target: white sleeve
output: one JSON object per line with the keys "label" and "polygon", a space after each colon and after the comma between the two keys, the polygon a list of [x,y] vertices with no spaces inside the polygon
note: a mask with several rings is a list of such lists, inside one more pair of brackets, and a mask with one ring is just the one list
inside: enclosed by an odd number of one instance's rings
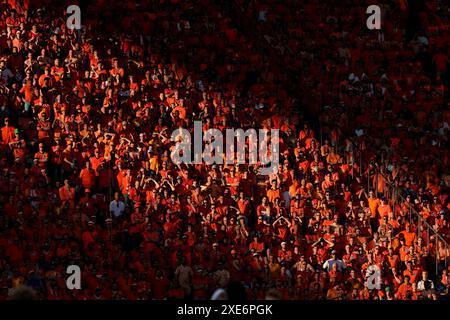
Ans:
{"label": "white sleeve", "polygon": [[424,283],[422,280],[418,282],[417,286],[417,290],[421,290],[420,291],[424,290]]}

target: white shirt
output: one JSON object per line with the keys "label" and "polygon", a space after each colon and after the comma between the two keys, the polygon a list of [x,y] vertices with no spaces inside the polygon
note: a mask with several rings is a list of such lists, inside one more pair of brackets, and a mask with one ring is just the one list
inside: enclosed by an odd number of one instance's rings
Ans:
{"label": "white shirt", "polygon": [[122,215],[125,209],[125,204],[121,201],[112,200],[110,204],[110,212],[116,217],[118,217]]}
{"label": "white shirt", "polygon": [[337,267],[338,271],[343,271],[345,268],[345,264],[342,260],[336,259],[337,260],[329,259],[323,264],[323,269],[325,269],[327,271],[333,270],[332,269],[333,264],[337,264]]}
{"label": "white shirt", "polygon": [[259,22],[263,22],[267,21],[267,15],[266,17],[267,12],[266,10],[262,10],[258,12],[258,20]]}
{"label": "white shirt", "polygon": [[[424,280],[420,280],[417,285],[417,289],[418,291],[422,291],[427,290],[425,287],[425,282]],[[425,280],[429,283],[429,287],[428,290],[433,289],[434,289],[434,285],[433,281],[432,281],[429,279]]]}
{"label": "white shirt", "polygon": [[291,201],[292,198],[289,192],[290,191],[284,191],[282,195],[283,197],[284,202],[285,200],[285,205],[287,209],[290,209]]}

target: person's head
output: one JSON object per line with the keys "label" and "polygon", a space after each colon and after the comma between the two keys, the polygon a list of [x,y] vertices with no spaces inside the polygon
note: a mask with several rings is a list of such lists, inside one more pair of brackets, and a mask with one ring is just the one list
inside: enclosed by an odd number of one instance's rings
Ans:
{"label": "person's head", "polygon": [[423,244],[423,240],[420,236],[417,240],[417,243],[419,247]]}
{"label": "person's head", "polygon": [[350,277],[354,279],[355,277],[356,279],[356,274],[354,270],[352,268],[350,271]]}
{"label": "person's head", "polygon": [[263,196],[262,199],[262,204],[265,205],[267,204],[268,200],[269,199],[265,196]]}
{"label": "person's head", "polygon": [[10,296],[10,300],[35,300],[37,299],[36,292],[32,288],[25,285],[22,285],[14,289]]}
{"label": "person's head", "polygon": [[381,252],[381,250],[380,245],[376,245],[375,248],[375,254],[380,254]]}
{"label": "person's head", "polygon": [[338,271],[338,266],[335,262],[335,264],[333,264],[331,270],[334,271]]}
{"label": "person's head", "polygon": [[336,250],[332,250],[330,255],[331,259],[334,259],[332,260],[336,259]]}
{"label": "person's head", "polygon": [[428,272],[426,271],[422,271],[422,279],[426,281],[427,279],[428,281]]}
{"label": "person's head", "polygon": [[282,200],[278,197],[277,196],[274,200],[274,202],[275,206],[279,206],[281,201]]}

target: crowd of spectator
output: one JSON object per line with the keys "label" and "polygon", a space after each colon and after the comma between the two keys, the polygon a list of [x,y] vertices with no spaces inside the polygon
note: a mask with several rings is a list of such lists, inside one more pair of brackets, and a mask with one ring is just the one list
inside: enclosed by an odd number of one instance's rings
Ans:
{"label": "crowd of spectator", "polygon": [[[240,284],[247,298],[387,300],[447,299],[449,292],[449,169],[448,48],[445,37],[449,6],[432,0],[417,13],[421,28],[411,30],[407,2],[385,0],[382,32],[365,30],[365,1],[234,1],[240,15],[230,15],[230,5],[219,1],[146,0],[117,2],[93,1],[82,7],[82,30],[68,30],[64,12],[67,2],[2,0],[0,4],[0,119],[2,123],[0,157],[0,299],[5,299],[27,284],[39,299],[209,299],[216,290]],[[194,120],[202,120],[204,128],[280,129],[280,163],[276,174],[260,176],[256,165],[177,165],[171,161],[171,132],[182,127],[192,132]],[[68,290],[66,267],[77,264],[82,269],[82,290]],[[236,18],[242,14],[255,24],[257,34],[249,35]],[[318,125],[305,116],[307,111],[318,116]],[[260,43],[265,38],[268,50]]]}

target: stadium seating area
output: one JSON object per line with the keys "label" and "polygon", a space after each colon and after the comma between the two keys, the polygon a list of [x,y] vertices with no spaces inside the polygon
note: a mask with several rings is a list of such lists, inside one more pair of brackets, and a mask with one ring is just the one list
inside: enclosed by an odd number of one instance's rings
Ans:
{"label": "stadium seating area", "polygon": [[[288,300],[397,300],[448,299],[450,282],[449,173],[449,86],[448,3],[432,0],[412,8],[407,1],[383,1],[382,31],[366,29],[366,1],[294,1],[257,0],[215,1],[148,0],[111,2],[96,0],[82,6],[82,30],[67,29],[64,2],[7,0],[0,2],[0,170],[0,299],[6,299],[23,284],[33,288],[39,300],[125,299],[136,300],[186,299],[207,300],[216,289],[240,284],[248,299],[264,299],[267,294]],[[252,165],[177,165],[170,159],[172,131],[182,127],[192,132],[194,120],[202,120],[204,128],[280,129],[280,162],[277,174],[262,177]],[[69,290],[66,285],[66,267],[77,264],[82,270],[82,290]]]}

